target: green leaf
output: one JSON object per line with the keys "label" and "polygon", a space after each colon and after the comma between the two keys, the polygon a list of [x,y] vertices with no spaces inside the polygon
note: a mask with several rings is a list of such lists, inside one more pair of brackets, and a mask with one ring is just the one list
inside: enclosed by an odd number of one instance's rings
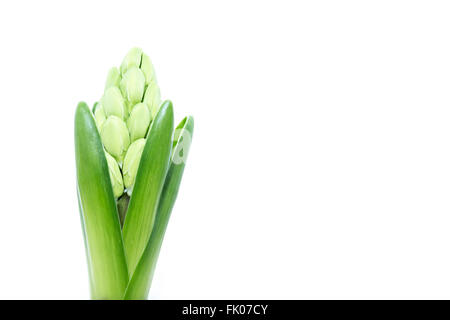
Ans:
{"label": "green leaf", "polygon": [[122,299],[128,282],[128,274],[118,214],[112,190],[108,168],[103,148],[93,115],[85,103],[81,101],[78,105],[75,115],[75,149],[77,173],[77,187],[80,211],[87,255],[91,287],[91,294],[93,299]]}
{"label": "green leaf", "polygon": [[165,101],[161,106],[159,111],[151,125],[145,146],[142,154],[126,216],[123,228],[123,238],[129,273],[131,277],[150,237],[154,222],[159,199],[164,183],[169,164],[172,145],[173,121],[173,109],[171,101]]}
{"label": "green leaf", "polygon": [[129,300],[140,299],[146,299],[149,291],[154,271],[170,216],[177,196],[191,142],[194,125],[194,121],[192,117],[186,117],[177,127],[175,131],[174,147],[174,151],[171,158],[171,163],[166,177],[164,186],[159,203],[156,218],[150,238],[128,286],[124,298]]}

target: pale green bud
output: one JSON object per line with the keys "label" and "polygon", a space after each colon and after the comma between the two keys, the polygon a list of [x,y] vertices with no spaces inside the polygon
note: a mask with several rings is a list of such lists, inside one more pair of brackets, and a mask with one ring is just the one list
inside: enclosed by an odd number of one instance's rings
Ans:
{"label": "pale green bud", "polygon": [[106,115],[105,115],[103,107],[101,103],[98,103],[95,108],[95,110],[94,114],[97,127],[100,132],[102,126],[106,119]]}
{"label": "pale green bud", "polygon": [[106,158],[108,166],[110,177],[111,182],[113,190],[114,197],[119,198],[123,193],[124,188],[122,176],[118,164],[114,158],[107,152],[105,151]]}
{"label": "pale green bud", "polygon": [[145,77],[142,71],[137,67],[133,67],[135,66],[129,68],[127,72],[124,74],[121,82],[121,86],[122,92],[128,101],[134,104],[141,102],[144,94],[145,84]]}
{"label": "pale green bud", "polygon": [[157,83],[156,78],[156,77],[153,65],[150,59],[147,55],[143,53],[142,56],[141,65],[140,67],[145,76],[146,81],[146,85],[150,84],[152,82]]}
{"label": "pale green bud", "polygon": [[132,143],[128,149],[124,160],[123,169],[123,176],[125,187],[131,192],[132,188],[134,184],[141,157],[145,144],[146,140],[142,138]]}
{"label": "pale green bud", "polygon": [[140,48],[132,48],[125,57],[121,65],[121,66],[120,70],[123,76],[126,73],[128,69],[134,66],[135,67],[139,68],[141,63],[142,51]]}
{"label": "pale green bud", "polygon": [[103,96],[101,100],[104,110],[106,117],[113,115],[118,117],[123,120],[125,111],[124,100],[118,87],[113,86],[106,89]]}
{"label": "pale green bud", "polygon": [[123,120],[116,116],[109,116],[103,124],[100,132],[101,138],[106,150],[120,163],[130,143],[129,133],[126,125]]}
{"label": "pale green bud", "polygon": [[109,88],[115,86],[115,87],[119,87],[121,79],[120,73],[118,69],[119,68],[114,67],[110,69],[108,73],[106,82],[105,86],[105,90]]}
{"label": "pale green bud", "polygon": [[161,104],[161,99],[159,86],[154,82],[151,82],[149,86],[148,86],[144,96],[144,103],[148,106],[151,116],[151,120],[153,120],[159,110],[159,108]]}
{"label": "pale green bud", "polygon": [[140,138],[144,138],[147,132],[150,122],[150,113],[148,108],[146,104],[142,103],[137,103],[133,108],[127,121],[127,124],[130,134],[131,141],[133,141]]}

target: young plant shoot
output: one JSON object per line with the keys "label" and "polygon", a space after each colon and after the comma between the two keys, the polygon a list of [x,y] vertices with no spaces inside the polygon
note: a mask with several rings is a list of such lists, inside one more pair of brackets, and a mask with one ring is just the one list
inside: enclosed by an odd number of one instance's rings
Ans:
{"label": "young plant shoot", "polygon": [[189,115],[175,128],[172,102],[162,101],[153,65],[149,57],[138,48],[133,48],[127,54],[119,68],[114,67],[109,70],[103,94],[91,110],[85,102],[79,102],[75,115],[75,149],[78,199],[87,258],[92,299],[147,299],[148,294],[165,232],[178,192],[193,134],[194,120]]}

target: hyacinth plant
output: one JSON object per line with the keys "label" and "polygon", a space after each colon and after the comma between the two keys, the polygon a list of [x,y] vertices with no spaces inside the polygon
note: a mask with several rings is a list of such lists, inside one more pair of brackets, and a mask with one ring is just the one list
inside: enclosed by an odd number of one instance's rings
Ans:
{"label": "hyacinth plant", "polygon": [[162,101],[153,66],[148,56],[137,47],[129,51],[119,68],[113,67],[108,74],[103,95],[91,110],[85,102],[79,102],[75,115],[75,149],[77,173],[77,188],[82,227],[87,257],[92,299],[146,299],[148,294],[160,249],[171,212],[175,202],[192,138],[194,123],[192,117],[185,117],[175,129],[172,102]]}

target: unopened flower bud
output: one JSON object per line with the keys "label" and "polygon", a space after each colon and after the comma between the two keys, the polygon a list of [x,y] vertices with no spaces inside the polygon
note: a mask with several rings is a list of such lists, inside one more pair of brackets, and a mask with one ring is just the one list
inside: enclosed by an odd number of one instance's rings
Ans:
{"label": "unopened flower bud", "polygon": [[101,100],[104,110],[106,116],[108,117],[112,115],[116,116],[123,120],[124,116],[124,112],[125,110],[124,101],[120,91],[117,87],[113,86],[106,89],[103,96]]}
{"label": "unopened flower bud", "polygon": [[147,132],[150,122],[150,113],[148,108],[146,104],[142,103],[137,103],[133,108],[127,121],[127,124],[130,134],[131,141],[133,141],[140,138],[144,138]]}
{"label": "unopened flower bud", "polygon": [[101,138],[106,150],[120,163],[121,163],[125,152],[130,144],[129,133],[125,123],[124,124],[123,120],[116,116],[109,116],[103,124],[100,132]]}
{"label": "unopened flower bud", "polygon": [[141,64],[140,68],[144,74],[145,76],[146,81],[146,85],[148,85],[152,82],[156,83],[156,76],[155,74],[153,65],[150,59],[147,55],[143,53],[142,56]]}
{"label": "unopened flower bud", "polygon": [[124,74],[122,79],[121,84],[122,91],[127,100],[133,104],[135,104],[142,101],[143,96],[145,87],[145,77],[142,71],[138,67],[134,67],[134,66],[129,68],[125,74]]}
{"label": "unopened flower bud", "polygon": [[121,79],[120,73],[118,69],[119,68],[114,67],[110,69],[108,73],[106,82],[105,86],[105,90],[109,88],[115,86],[115,87],[119,87]]}
{"label": "unopened flower bud", "polygon": [[132,48],[125,57],[121,65],[120,72],[121,70],[122,75],[126,73],[130,67],[139,67],[141,63],[142,51],[140,48]]}
{"label": "unopened flower bud", "polygon": [[141,157],[145,144],[146,140],[142,138],[132,143],[128,149],[124,160],[123,169],[123,178],[125,187],[130,191],[131,191],[134,184]]}
{"label": "unopened flower bud", "polygon": [[123,193],[124,188],[122,176],[118,164],[114,158],[107,152],[105,150],[105,154],[108,166],[114,197],[116,198],[120,197]]}
{"label": "unopened flower bud", "polygon": [[106,119],[106,115],[105,115],[103,107],[101,103],[98,103],[95,108],[95,110],[94,114],[97,127],[99,131],[100,131],[103,124]]}
{"label": "unopened flower bud", "polygon": [[144,102],[148,107],[151,115],[151,119],[152,121],[155,117],[159,109],[161,103],[161,99],[159,86],[155,83],[151,82],[149,86],[148,86],[144,96]]}

